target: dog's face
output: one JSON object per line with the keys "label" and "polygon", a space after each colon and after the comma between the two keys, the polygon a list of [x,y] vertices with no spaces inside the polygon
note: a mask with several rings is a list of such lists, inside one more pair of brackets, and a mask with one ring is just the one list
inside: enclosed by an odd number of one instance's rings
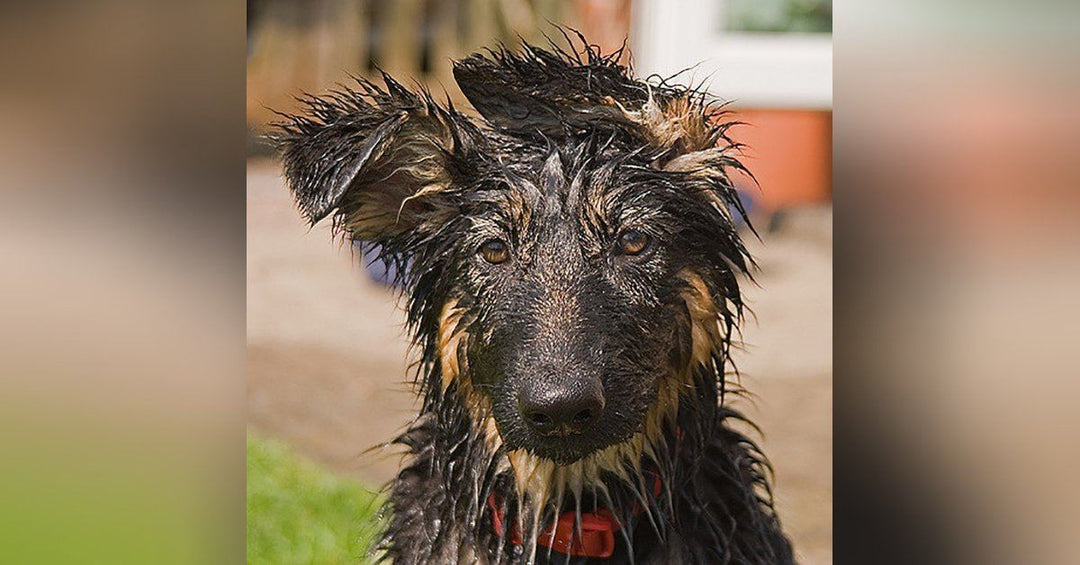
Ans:
{"label": "dog's face", "polygon": [[[309,113],[285,123],[281,137],[286,175],[302,210],[313,223],[334,212],[335,225],[349,237],[379,244],[388,259],[399,262],[409,297],[409,318],[430,368],[427,390],[453,391],[475,414],[478,426],[507,448],[565,465],[658,430],[658,423],[673,418],[679,396],[693,390],[694,367],[718,361],[741,304],[736,277],[747,261],[728,208],[738,204],[724,168],[736,166],[724,130],[696,93],[669,89],[652,92],[609,61],[586,68],[556,57],[534,69],[517,68],[542,55],[533,52],[520,57],[470,58],[457,67],[458,83],[486,120],[484,128],[387,78],[385,92],[363,81],[360,89],[309,101]],[[556,62],[573,78],[577,69],[591,73],[578,84],[563,77],[560,90],[543,97],[544,74],[556,71]],[[506,107],[527,110],[523,117],[508,118]],[[585,90],[606,83],[608,90]]]}
{"label": "dog's face", "polygon": [[689,204],[647,168],[616,153],[590,152],[587,144],[507,167],[522,174],[494,180],[495,189],[469,197],[468,217],[455,237],[463,275],[452,292],[467,321],[465,354],[470,382],[489,405],[503,442],[509,449],[522,449],[561,463],[572,462],[596,450],[625,441],[644,428],[645,416],[655,402],[661,379],[687,356],[680,334],[688,329],[678,272],[692,262],[693,243],[683,236],[680,207]]}

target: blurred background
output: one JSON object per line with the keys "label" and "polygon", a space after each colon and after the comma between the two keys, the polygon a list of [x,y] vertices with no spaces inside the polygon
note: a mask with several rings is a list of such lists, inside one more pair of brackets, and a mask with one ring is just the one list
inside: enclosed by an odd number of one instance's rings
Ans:
{"label": "blurred background", "polygon": [[627,40],[631,50],[623,58],[641,76],[676,76],[686,84],[704,83],[717,97],[731,102],[738,118],[751,124],[740,132],[740,141],[750,146],[754,173],[766,191],[750,190],[750,182],[744,178],[747,194],[764,214],[799,205],[828,203],[831,194],[832,0],[527,0],[248,0],[247,118],[251,155],[268,156],[271,150],[260,138],[275,119],[274,110],[289,112],[298,108],[295,98],[300,93],[319,93],[348,82],[350,74],[373,77],[379,67],[401,80],[446,93],[458,106],[468,106],[452,78],[452,60],[500,43],[514,48],[523,40],[543,45],[549,37],[565,43],[553,23],[579,30],[605,53],[614,52]]}
{"label": "blurred background", "polygon": [[[394,467],[362,452],[397,429],[412,409],[400,383],[403,344],[388,296],[326,232],[300,226],[272,162],[253,158],[249,62],[255,54],[241,1],[98,0],[81,2],[3,2],[0,11],[0,339],[0,561],[16,563],[189,563],[280,562],[331,563],[364,544],[366,532],[345,533],[371,505],[369,490]],[[1080,3],[1070,0],[833,0],[835,276],[811,253],[820,229],[798,237],[800,222],[760,221],[762,273],[743,369],[756,392],[785,520],[804,556],[827,559],[829,394],[811,375],[835,374],[834,557],[837,564],[1077,564],[1080,499],[1079,326],[1080,246],[1080,72]],[[630,36],[642,64],[651,64],[638,25],[713,30],[706,34],[679,33],[669,53],[716,61],[716,51],[691,52],[690,46],[710,37],[734,54],[810,38],[800,33],[730,32],[710,16],[719,4],[682,2],[642,20],[640,1],[630,5]],[[767,87],[766,79],[713,72],[713,88],[745,109],[827,112],[827,103],[781,101],[793,84],[767,95],[731,89]],[[828,354],[829,326],[806,309],[831,304],[835,315],[835,370],[800,349]],[[266,553],[245,557],[245,498],[252,513],[285,518],[246,522]],[[773,159],[762,143],[754,143],[755,170],[801,157],[802,148]],[[770,80],[794,80],[816,57]],[[806,219],[829,206],[790,205]],[[784,187],[763,177],[761,199]],[[249,444],[245,478],[245,428],[262,438]],[[833,281],[834,302],[819,287]]]}
{"label": "blurred background", "polygon": [[405,378],[409,354],[393,290],[384,287],[379,266],[370,267],[348,246],[332,241],[328,227],[306,228],[292,204],[276,161],[261,137],[279,112],[297,110],[296,94],[321,92],[348,81],[350,73],[369,77],[380,67],[407,84],[414,80],[468,108],[451,75],[451,60],[488,46],[563,40],[553,23],[578,29],[605,53],[630,45],[624,59],[640,75],[678,76],[678,83],[703,84],[717,97],[731,102],[734,118],[748,123],[731,131],[747,147],[745,162],[761,185],[743,177],[736,180],[761,238],[744,234],[761,268],[753,283],[744,284],[753,313],[745,329],[746,348],[736,358],[745,383],[757,400],[738,404],[764,429],[763,446],[776,468],[776,504],[803,564],[832,563],[832,504],[832,138],[832,5],[828,0],[264,0],[248,0],[247,113],[248,132],[247,269],[248,398],[248,559],[253,562],[331,562],[363,551],[378,498],[371,493],[396,474],[398,454],[378,447],[401,431],[417,410]]}

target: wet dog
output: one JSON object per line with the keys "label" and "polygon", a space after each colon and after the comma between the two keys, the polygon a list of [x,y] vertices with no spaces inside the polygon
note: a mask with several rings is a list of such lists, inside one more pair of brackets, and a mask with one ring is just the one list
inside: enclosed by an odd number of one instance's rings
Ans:
{"label": "wet dog", "polygon": [[287,180],[302,214],[313,224],[330,216],[339,235],[375,247],[398,275],[407,300],[408,325],[420,352],[417,378],[424,401],[418,418],[397,441],[407,447],[406,464],[391,485],[381,556],[396,563],[793,563],[792,551],[772,507],[768,463],[755,444],[732,425],[743,418],[724,403],[736,390],[725,378],[733,371],[729,354],[744,312],[739,283],[753,265],[734,225],[743,213],[730,174],[743,169],[723,110],[700,90],[638,79],[617,62],[621,53],[603,56],[593,48],[526,47],[520,53],[499,49],[456,62],[454,78],[480,117],[472,118],[384,75],[382,87],[364,79],[323,96],[305,98],[306,110],[281,122],[276,136]]}

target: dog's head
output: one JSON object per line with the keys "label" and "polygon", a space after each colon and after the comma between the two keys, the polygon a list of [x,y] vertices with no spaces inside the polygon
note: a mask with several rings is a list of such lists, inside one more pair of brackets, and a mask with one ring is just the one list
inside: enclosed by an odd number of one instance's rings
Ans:
{"label": "dog's head", "polygon": [[636,81],[613,58],[527,48],[522,54],[475,55],[456,64],[455,79],[484,120],[479,123],[384,76],[385,89],[361,80],[358,87],[307,100],[309,111],[284,123],[279,136],[287,180],[303,213],[313,223],[333,214],[335,225],[347,237],[378,245],[387,259],[398,263],[409,298],[408,313],[428,367],[427,391],[457,394],[476,415],[478,425],[508,450],[563,465],[661,433],[686,395],[693,395],[699,367],[722,370],[729,334],[742,307],[736,277],[749,263],[730,214],[739,205],[727,171],[741,167],[732,154],[736,148],[710,102],[697,91]]}

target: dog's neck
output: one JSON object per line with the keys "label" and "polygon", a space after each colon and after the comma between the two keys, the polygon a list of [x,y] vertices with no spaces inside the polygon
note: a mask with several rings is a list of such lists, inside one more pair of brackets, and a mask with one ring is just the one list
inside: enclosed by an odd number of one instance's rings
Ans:
{"label": "dog's neck", "polygon": [[[465,562],[494,563],[543,563],[554,552],[553,564],[567,562],[564,556],[540,542],[539,537],[569,511],[583,514],[609,512],[618,519],[618,550],[610,562],[628,562],[627,551],[636,563],[696,563],[735,562],[755,564],[792,563],[789,544],[780,532],[766,481],[767,463],[752,441],[728,425],[742,416],[721,406],[719,376],[712,375],[711,386],[689,391],[680,401],[674,426],[664,429],[662,449],[650,443],[637,460],[629,460],[621,472],[605,469],[594,474],[535,461],[523,484],[506,448],[492,442],[472,411],[455,393],[454,387],[426,389],[424,407],[414,425],[397,440],[410,448],[407,463],[394,483],[390,501],[392,513],[383,544],[394,563]],[[502,519],[504,527],[496,528],[495,519]],[[654,477],[660,478],[660,489],[656,491]]]}
{"label": "dog's neck", "polygon": [[[673,511],[672,487],[684,444],[702,443],[713,428],[695,420],[715,418],[716,392],[693,394],[695,407],[685,400],[675,404],[683,409],[671,412],[656,411],[643,430],[625,442],[610,446],[571,464],[560,465],[522,450],[509,450],[498,440],[491,419],[475,411],[472,403],[451,384],[438,399],[429,397],[421,419],[430,419],[432,426],[431,464],[445,476],[457,481],[453,489],[474,502],[457,508],[459,523],[476,524],[472,536],[491,539],[495,554],[524,556],[560,545],[553,531],[567,512],[579,515],[610,515],[620,544],[629,546],[637,523],[647,523],[658,537],[663,537],[662,526]],[[478,470],[467,474],[462,469]]]}

